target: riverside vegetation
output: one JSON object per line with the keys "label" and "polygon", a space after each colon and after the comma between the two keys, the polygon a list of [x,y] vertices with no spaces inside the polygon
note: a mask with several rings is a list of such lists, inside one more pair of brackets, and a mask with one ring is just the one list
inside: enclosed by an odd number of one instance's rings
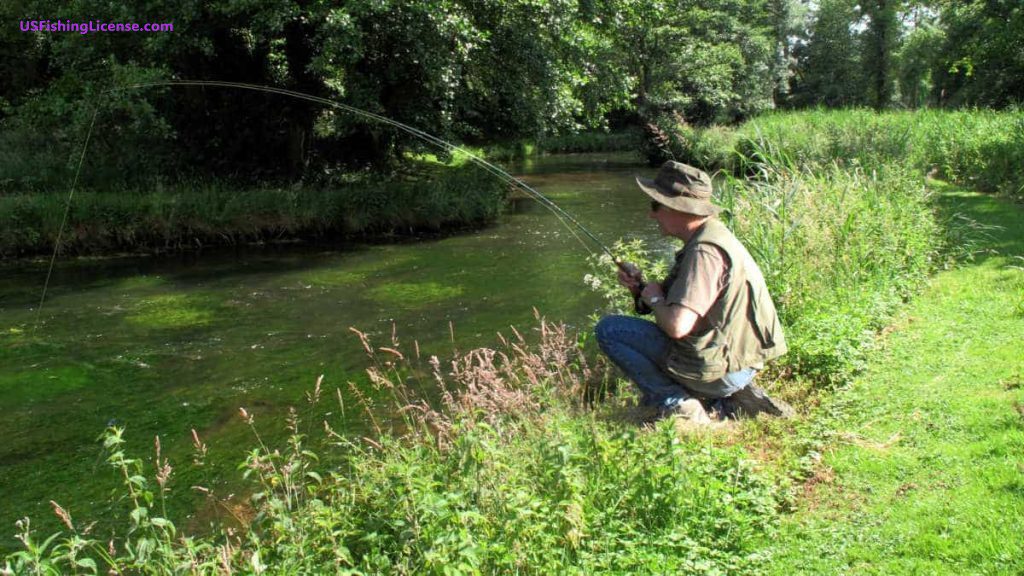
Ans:
{"label": "riverside vegetation", "polygon": [[[64,253],[85,254],[100,252],[161,251],[212,245],[225,245],[280,240],[367,237],[434,232],[445,229],[478,225],[495,219],[509,192],[502,182],[474,166],[441,166],[422,162],[391,178],[361,176],[333,185],[243,189],[223,183],[156,187],[145,190],[85,190],[77,192],[68,209],[68,221],[58,249]],[[54,251],[68,199],[67,191],[0,195],[0,257],[32,255]]]}
{"label": "riverside vegetation", "polygon": [[[719,199],[731,211],[730,223],[760,263],[784,316],[792,352],[761,377],[761,384],[798,406],[801,415],[792,420],[752,420],[716,431],[680,433],[667,421],[640,430],[621,415],[633,400],[629,389],[595,357],[589,337],[541,319],[534,335],[503,338],[501,347],[468,351],[445,362],[390,343],[363,342],[370,359],[369,375],[375,385],[390,393],[401,416],[386,421],[370,406],[338,406],[343,418],[369,418],[378,432],[371,438],[343,438],[327,423],[302,422],[295,411],[286,424],[291,438],[279,447],[260,441],[258,415],[240,412],[254,431],[253,447],[240,469],[252,482],[250,496],[241,505],[213,492],[208,496],[228,510],[221,526],[203,535],[182,534],[161,511],[160,500],[174,487],[174,464],[160,459],[129,458],[121,448],[123,431],[115,428],[103,435],[108,462],[124,479],[121,532],[99,534],[55,502],[54,509],[68,529],[52,536],[35,534],[28,519],[19,524],[20,549],[4,559],[8,573],[294,573],[324,571],[342,573],[592,573],[596,571],[683,573],[760,572],[772,561],[769,545],[778,533],[781,517],[799,504],[805,483],[815,482],[829,433],[835,406],[826,400],[864,367],[865,354],[894,311],[936,269],[973,256],[973,221],[936,213],[923,168],[906,154],[878,155],[876,141],[852,137],[843,150],[814,133],[805,116],[778,116],[769,121],[799,123],[809,133],[797,144],[769,135],[735,141],[728,155],[753,179],[726,178]],[[623,306],[607,266],[598,266],[589,283],[610,296],[610,308]],[[899,133],[884,122],[906,127],[899,115],[870,116],[883,133]],[[932,160],[940,166],[961,166],[953,153]],[[621,246],[642,261],[645,247],[626,243]],[[968,175],[997,182],[1000,177],[972,168]],[[307,400],[318,403],[325,389],[319,381]],[[1014,139],[1012,122],[999,124],[1003,138]],[[206,448],[196,437],[197,459]],[[749,123],[736,132],[758,131]],[[309,449],[320,441],[319,457]]]}
{"label": "riverside vegetation", "polygon": [[[255,187],[218,181],[110,189],[98,186],[76,192],[68,210],[68,220],[57,248],[64,254],[89,254],[119,252],[167,252],[190,248],[279,241],[383,238],[398,236],[417,236],[482,225],[494,221],[507,199],[509,187],[458,152],[442,159],[432,153],[409,153],[391,175],[353,172],[309,184]],[[21,257],[53,252],[68,202],[68,191],[56,190],[0,194],[0,258]],[[636,150],[641,137],[637,131],[588,132],[534,141],[521,141],[471,149],[474,155],[506,161],[544,153]]]}

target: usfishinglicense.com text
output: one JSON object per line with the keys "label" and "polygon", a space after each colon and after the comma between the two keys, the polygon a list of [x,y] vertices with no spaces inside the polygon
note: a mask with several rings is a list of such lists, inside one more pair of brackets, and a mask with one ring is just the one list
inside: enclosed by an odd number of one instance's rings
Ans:
{"label": "usfishinglicense.com text", "polygon": [[100,20],[94,20],[83,22],[78,22],[67,20],[20,20],[19,24],[20,30],[24,32],[76,32],[80,34],[120,32],[173,32],[173,23],[147,23],[143,24],[122,22],[114,23],[104,22]]}

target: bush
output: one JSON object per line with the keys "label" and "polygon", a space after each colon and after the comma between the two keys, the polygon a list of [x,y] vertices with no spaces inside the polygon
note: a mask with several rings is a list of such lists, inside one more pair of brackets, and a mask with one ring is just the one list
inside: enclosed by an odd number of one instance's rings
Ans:
{"label": "bush", "polygon": [[[585,574],[608,572],[724,573],[753,570],[767,562],[756,546],[775,529],[785,483],[749,460],[739,447],[716,447],[705,438],[683,443],[668,420],[648,431],[614,418],[619,405],[607,405],[598,412],[581,412],[581,391],[593,374],[572,333],[541,319],[537,337],[503,339],[502,349],[477,349],[456,357],[445,368],[435,356],[423,364],[416,353],[400,349],[397,341],[377,348],[362,333],[358,334],[371,359],[370,380],[383,391],[390,391],[404,420],[391,427],[405,432],[400,437],[364,405],[377,433],[373,440],[341,437],[324,422],[327,455],[341,465],[325,470],[293,410],[288,422],[289,440],[280,448],[264,445],[253,415],[242,408],[239,415],[252,428],[254,446],[242,467],[252,489],[244,507],[248,514],[235,514],[236,527],[206,536],[181,536],[159,503],[173,488],[173,466],[157,453],[152,467],[123,453],[123,430],[109,429],[104,437],[108,463],[123,477],[122,536],[111,538],[90,534],[53,503],[67,530],[39,542],[26,519],[19,524],[22,549],[5,557],[7,573],[221,573],[466,574],[487,573]],[[427,384],[430,379],[440,386],[440,398],[432,404],[413,396]],[[311,404],[320,401],[321,380],[308,397]],[[201,459],[207,447],[195,436],[197,457]]]}

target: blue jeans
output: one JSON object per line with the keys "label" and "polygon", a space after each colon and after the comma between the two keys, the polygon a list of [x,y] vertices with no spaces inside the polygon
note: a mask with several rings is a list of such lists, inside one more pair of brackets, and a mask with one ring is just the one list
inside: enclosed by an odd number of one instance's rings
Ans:
{"label": "blue jeans", "polygon": [[747,386],[755,378],[756,370],[748,368],[730,373],[715,381],[702,383],[695,381],[683,384],[669,376],[661,367],[673,341],[654,323],[637,317],[611,315],[601,319],[595,328],[598,345],[601,349],[640,389],[642,405],[661,408],[669,408],[691,397],[714,399],[727,397]]}

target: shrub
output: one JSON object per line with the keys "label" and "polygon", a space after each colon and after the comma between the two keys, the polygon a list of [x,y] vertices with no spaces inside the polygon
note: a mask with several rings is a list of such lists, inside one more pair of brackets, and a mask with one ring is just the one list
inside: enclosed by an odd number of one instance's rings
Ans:
{"label": "shrub", "polygon": [[[91,535],[66,517],[66,531],[37,542],[27,520],[20,523],[22,549],[5,557],[7,573],[265,573],[472,574],[476,573],[713,572],[749,571],[763,565],[768,558],[755,552],[758,542],[775,530],[780,502],[786,493],[771,474],[754,465],[739,447],[718,447],[701,437],[684,443],[668,422],[646,431],[613,417],[618,406],[608,405],[598,412],[583,412],[581,391],[593,374],[572,333],[541,319],[536,336],[525,338],[517,332],[497,349],[477,349],[456,357],[446,367],[435,357],[423,364],[415,351],[402,350],[396,341],[379,348],[357,331],[371,360],[370,379],[379,389],[389,391],[403,420],[389,433],[379,413],[365,409],[378,430],[375,439],[343,438],[324,423],[327,455],[341,464],[326,471],[313,451],[294,410],[288,420],[289,439],[279,448],[264,444],[253,414],[241,409],[240,416],[252,429],[254,445],[242,467],[251,484],[246,514],[236,514],[237,527],[205,536],[182,536],[160,510],[160,501],[173,487],[173,467],[157,453],[152,467],[124,455],[121,429],[109,429],[105,435],[107,462],[123,476],[124,534],[113,539]],[[442,393],[433,403],[415,397],[427,378],[436,381]],[[319,380],[307,400],[319,402],[323,383]],[[206,447],[195,437],[198,458]]]}

